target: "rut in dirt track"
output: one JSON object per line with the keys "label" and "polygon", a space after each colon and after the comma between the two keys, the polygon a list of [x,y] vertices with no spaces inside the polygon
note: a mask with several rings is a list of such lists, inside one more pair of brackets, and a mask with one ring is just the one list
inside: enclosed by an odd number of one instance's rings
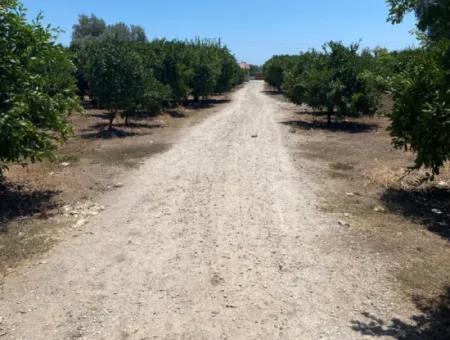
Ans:
{"label": "rut in dirt track", "polygon": [[263,93],[263,82],[251,82],[233,95],[233,100],[220,112],[193,128],[169,151],[151,158],[129,178],[124,187],[104,198],[103,202],[108,208],[85,227],[91,232],[62,242],[47,254],[41,265],[30,266],[6,279],[1,293],[0,312],[8,331],[4,339],[269,339],[360,338],[361,334],[353,333],[350,322],[365,310],[380,315],[380,308],[367,306],[363,296],[377,294],[380,301],[388,300],[387,288],[380,289],[379,278],[372,271],[377,265],[368,266],[353,259],[342,249],[324,248],[319,240],[332,229],[315,209],[315,185],[313,181],[295,167],[283,142],[283,129],[278,122],[279,106],[275,100]]}

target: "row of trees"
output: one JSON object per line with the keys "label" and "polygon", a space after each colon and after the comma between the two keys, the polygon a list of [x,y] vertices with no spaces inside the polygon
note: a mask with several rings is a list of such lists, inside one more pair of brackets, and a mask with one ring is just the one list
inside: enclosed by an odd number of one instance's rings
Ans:
{"label": "row of trees", "polygon": [[339,42],[328,42],[321,51],[313,50],[294,56],[275,56],[264,65],[265,80],[280,91],[284,91],[287,97],[297,104],[306,104],[318,110],[326,110],[330,124],[332,117],[336,113],[343,115],[372,114],[377,110],[380,100],[382,85],[372,71],[375,66],[375,56],[371,51],[365,50],[360,53],[358,44],[353,44],[348,47]]}
{"label": "row of trees", "polygon": [[381,48],[360,51],[358,43],[346,46],[339,42],[329,42],[319,51],[313,50],[297,55],[276,56],[266,62],[263,68],[266,81],[271,85],[284,93],[292,101],[299,104],[306,104],[319,110],[327,110],[329,123],[334,115],[349,115],[372,114],[378,110],[382,93],[390,94],[394,100],[394,108],[388,115],[391,121],[390,129],[394,146],[411,150],[416,154],[415,168],[425,167],[431,169],[431,178],[438,173],[440,169],[450,158],[450,0],[423,1],[419,0],[387,0],[390,7],[389,20],[393,23],[400,23],[407,12],[412,11],[416,14],[418,34],[422,44],[421,48],[392,52]]}
{"label": "row of trees", "polygon": [[104,21],[93,16],[81,16],[78,24],[74,26],[72,42],[69,49],[55,43],[55,37],[59,32],[43,24],[40,16],[31,22],[26,19],[26,11],[18,0],[2,0],[0,7],[0,177],[9,162],[39,161],[45,158],[52,158],[56,149],[72,132],[68,116],[73,110],[80,110],[80,97],[90,96],[101,107],[111,111],[110,128],[117,113],[127,114],[134,111],[158,112],[165,108],[183,103],[191,97],[195,99],[227,91],[244,80],[245,75],[228,49],[215,40],[175,41],[157,40],[149,42],[143,29],[138,26],[128,26],[124,24],[106,25]]}
{"label": "row of trees", "polygon": [[225,92],[242,82],[245,75],[229,50],[216,40],[171,41],[163,40],[148,41],[143,29],[138,26],[128,26],[124,24],[106,25],[104,21],[94,16],[82,15],[74,29],[71,46],[77,71],[78,82],[81,95],[89,94],[100,106],[108,109],[111,113],[110,128],[117,112],[123,112],[127,118],[129,112],[143,111],[153,113],[168,107],[186,102],[191,97],[197,102],[200,98]]}

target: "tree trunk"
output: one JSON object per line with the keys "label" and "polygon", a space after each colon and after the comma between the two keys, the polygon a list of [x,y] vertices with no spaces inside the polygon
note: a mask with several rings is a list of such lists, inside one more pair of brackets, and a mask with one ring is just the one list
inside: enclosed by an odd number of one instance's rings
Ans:
{"label": "tree trunk", "polygon": [[125,126],[128,126],[128,121],[129,115],[127,111],[125,114]]}
{"label": "tree trunk", "polygon": [[327,120],[328,124],[331,124],[331,118],[333,114],[334,110],[334,105],[332,104],[331,103],[328,107],[327,116]]}
{"label": "tree trunk", "polygon": [[109,120],[108,129],[110,131],[112,131],[113,127],[111,126],[113,126],[113,122],[116,116],[116,112],[111,112]]}

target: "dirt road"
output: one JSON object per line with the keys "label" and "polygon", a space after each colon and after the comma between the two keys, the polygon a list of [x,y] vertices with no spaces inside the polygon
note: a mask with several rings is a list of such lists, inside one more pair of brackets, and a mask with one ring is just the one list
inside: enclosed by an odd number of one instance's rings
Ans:
{"label": "dirt road", "polygon": [[148,159],[139,170],[132,172],[121,188],[103,198],[104,211],[52,250],[37,263],[30,263],[6,278],[1,288],[0,313],[1,339],[244,339],[359,339],[365,335],[354,329],[364,312],[382,318],[394,317],[403,308],[392,295],[384,273],[383,261],[353,254],[351,250],[334,243],[333,238],[343,227],[316,210],[318,183],[292,161],[292,155],[285,142],[286,130],[279,122],[282,113],[278,102],[263,92],[263,82],[251,82],[234,94],[232,101],[216,114],[188,131],[170,150]]}

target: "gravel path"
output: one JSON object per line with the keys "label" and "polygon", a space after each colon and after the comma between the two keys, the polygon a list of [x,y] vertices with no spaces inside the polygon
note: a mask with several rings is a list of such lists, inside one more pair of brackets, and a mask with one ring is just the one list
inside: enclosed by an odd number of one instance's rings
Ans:
{"label": "gravel path", "polygon": [[60,243],[37,264],[30,264],[5,279],[0,296],[0,324],[5,333],[0,339],[232,339],[358,339],[364,336],[352,329],[352,320],[360,320],[362,311],[384,318],[391,316],[399,306],[391,306],[393,298],[383,275],[383,265],[369,258],[359,258],[329,241],[340,227],[323,217],[316,209],[317,183],[295,166],[285,142],[286,132],[278,122],[281,114],[277,101],[263,93],[263,83],[255,81],[236,92],[231,103],[218,113],[191,129],[168,151],[150,159],[114,192],[107,195],[100,203],[108,207],[69,239]]}

